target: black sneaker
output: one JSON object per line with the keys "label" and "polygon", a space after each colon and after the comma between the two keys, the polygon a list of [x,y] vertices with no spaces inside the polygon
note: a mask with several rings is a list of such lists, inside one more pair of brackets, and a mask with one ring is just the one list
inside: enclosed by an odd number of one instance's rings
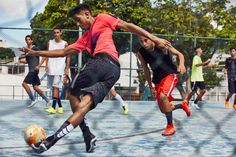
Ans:
{"label": "black sneaker", "polygon": [[91,132],[90,134],[86,135],[84,135],[84,141],[86,145],[86,152],[90,153],[91,151],[92,153],[95,148],[96,144],[95,143],[97,139]]}
{"label": "black sneaker", "polygon": [[34,151],[39,154],[40,154],[48,150],[49,149],[56,143],[53,136],[48,137],[46,140],[45,140],[41,142],[35,144],[31,144],[33,145],[31,146]]}

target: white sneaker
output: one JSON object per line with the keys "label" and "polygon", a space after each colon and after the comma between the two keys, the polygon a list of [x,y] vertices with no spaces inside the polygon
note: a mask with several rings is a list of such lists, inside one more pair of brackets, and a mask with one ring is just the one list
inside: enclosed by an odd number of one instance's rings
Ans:
{"label": "white sneaker", "polygon": [[190,105],[192,105],[192,107],[198,110],[200,110],[200,108],[197,103],[196,105],[194,102]]}
{"label": "white sneaker", "polygon": [[31,101],[31,102],[27,107],[29,108],[34,106],[38,101],[36,99],[35,101]]}
{"label": "white sneaker", "polygon": [[51,105],[50,101],[48,102],[46,102],[45,107],[45,109],[50,107]]}

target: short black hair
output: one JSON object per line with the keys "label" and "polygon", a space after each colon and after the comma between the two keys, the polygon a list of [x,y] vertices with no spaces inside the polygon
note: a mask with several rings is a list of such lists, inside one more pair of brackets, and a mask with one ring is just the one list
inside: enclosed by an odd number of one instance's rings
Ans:
{"label": "short black hair", "polygon": [[197,46],[194,48],[194,52],[195,51],[200,48],[201,48],[201,46]]}
{"label": "short black hair", "polygon": [[32,36],[30,35],[26,35],[25,37],[25,41],[28,37],[29,38],[32,40]]}
{"label": "short black hair", "polygon": [[234,48],[236,51],[236,48],[235,47],[231,47],[230,50],[231,52]]}
{"label": "short black hair", "polygon": [[86,10],[90,12],[90,14],[92,14],[90,6],[86,4],[83,3],[78,5],[70,11],[70,15],[72,18],[75,14],[81,12],[79,11],[83,11]]}
{"label": "short black hair", "polygon": [[59,26],[55,26],[54,28],[53,26],[53,31],[57,29],[58,30],[61,32],[61,28]]}

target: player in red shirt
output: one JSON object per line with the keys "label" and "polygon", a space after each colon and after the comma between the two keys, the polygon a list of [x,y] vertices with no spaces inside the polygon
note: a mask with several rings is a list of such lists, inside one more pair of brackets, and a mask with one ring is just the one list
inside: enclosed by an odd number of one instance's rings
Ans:
{"label": "player in red shirt", "polygon": [[[131,23],[128,23],[114,16],[106,14],[100,14],[95,17],[93,17],[89,6],[85,4],[80,4],[71,11],[71,15],[76,22],[78,26],[82,28],[85,32],[75,43],[62,50],[40,51],[35,51],[28,49],[27,55],[38,55],[46,57],[62,57],[73,53],[76,51],[81,52],[86,49],[91,55],[91,57],[82,69],[79,74],[75,76],[74,80],[72,81],[70,95],[69,97],[73,113],[56,132],[56,133],[39,143],[32,145],[33,150],[38,153],[42,153],[50,148],[60,139],[70,132],[79,125],[80,125],[83,120],[86,113],[95,108],[98,103],[102,102],[104,98],[115,83],[116,83],[120,76],[120,68],[118,60],[118,53],[115,47],[112,37],[113,31],[117,29],[125,30],[146,37],[154,42],[159,48],[166,48],[171,45],[168,41],[154,36],[141,28]],[[87,139],[88,147],[86,147],[87,152],[93,151],[96,140],[95,136]]]}

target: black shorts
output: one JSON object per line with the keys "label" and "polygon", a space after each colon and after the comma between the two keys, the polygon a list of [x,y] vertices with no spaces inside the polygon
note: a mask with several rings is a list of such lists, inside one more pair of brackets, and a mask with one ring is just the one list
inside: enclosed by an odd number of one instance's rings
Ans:
{"label": "black shorts", "polygon": [[197,81],[195,82],[191,82],[191,90],[194,91],[195,91],[199,88],[201,90],[206,89],[205,86],[205,85],[204,81]]}
{"label": "black shorts", "polygon": [[236,81],[234,81],[228,80],[228,89],[230,93],[236,93]]}
{"label": "black shorts", "polygon": [[70,90],[71,94],[78,97],[82,95],[87,93],[91,93],[93,97],[93,105],[92,109],[95,108],[98,103],[102,102],[104,98],[108,93],[115,83],[116,83],[120,76],[120,67],[118,62],[106,55],[97,55],[94,57],[89,59],[88,61],[78,74],[74,77],[74,79],[71,84],[71,88]]}
{"label": "black shorts", "polygon": [[33,71],[35,72],[28,72],[28,73],[24,80],[25,83],[35,85],[40,85],[40,80],[38,76],[38,71]]}

